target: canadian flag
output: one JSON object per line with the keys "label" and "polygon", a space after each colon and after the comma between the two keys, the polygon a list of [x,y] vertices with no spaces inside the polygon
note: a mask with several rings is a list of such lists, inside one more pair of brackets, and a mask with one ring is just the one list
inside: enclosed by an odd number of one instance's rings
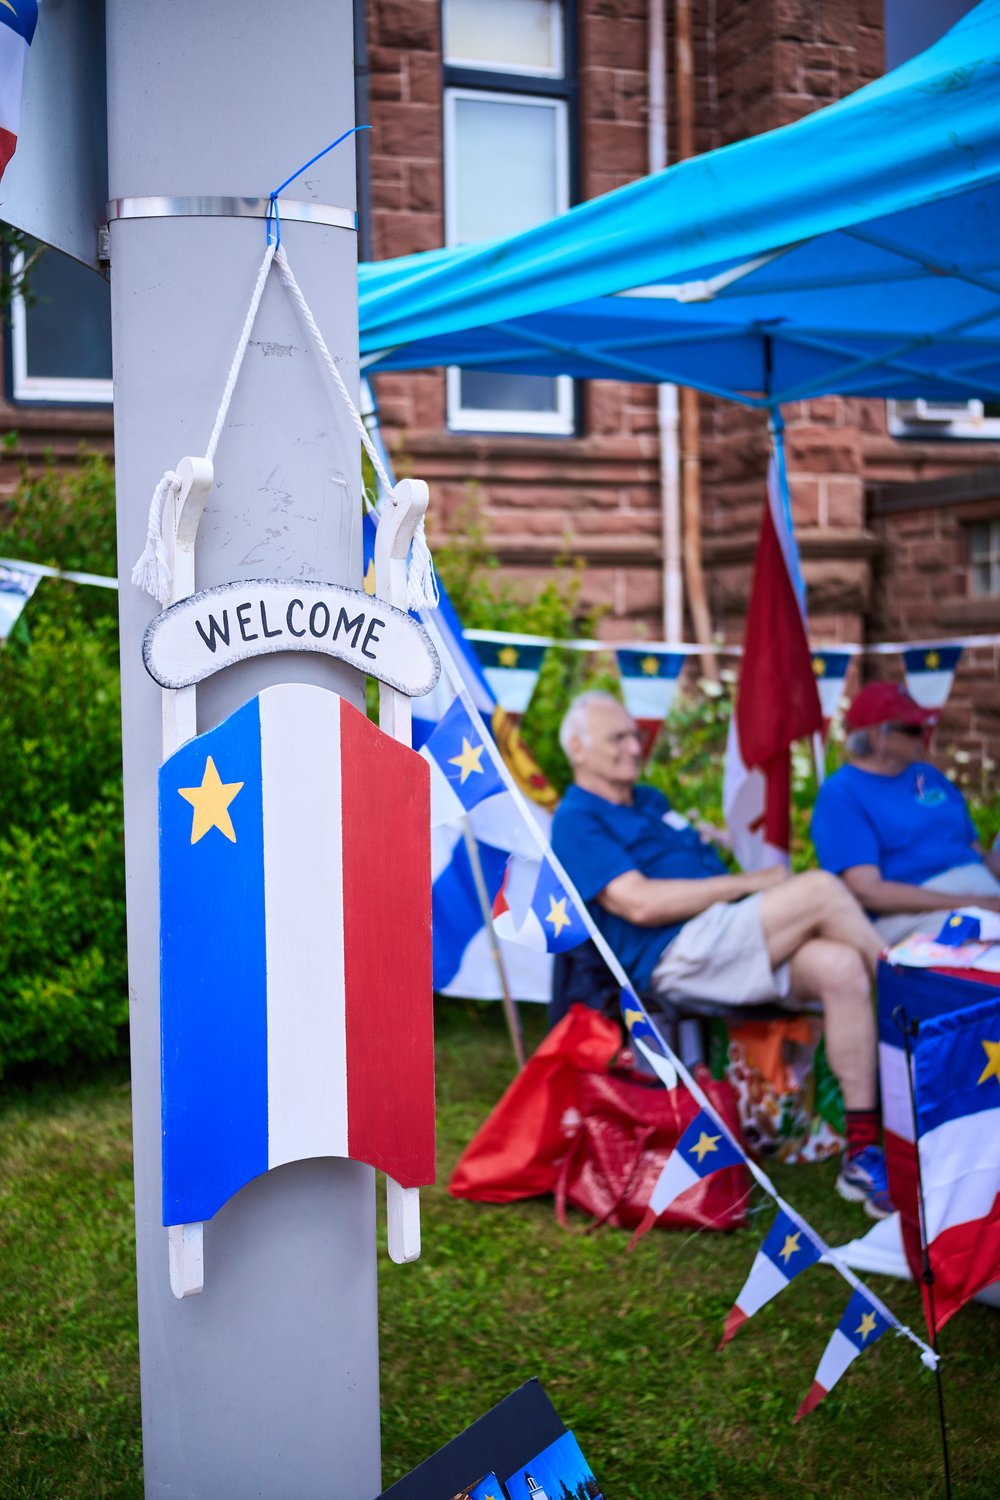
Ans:
{"label": "canadian flag", "polygon": [[735,855],[745,869],[753,870],[788,862],[790,841],[791,745],[796,739],[809,737],[822,729],[822,713],[806,630],[804,590],[790,517],[781,451],[776,438],[768,468],[767,493],[747,614],[743,655],[734,713],[731,719],[724,772],[724,809]]}

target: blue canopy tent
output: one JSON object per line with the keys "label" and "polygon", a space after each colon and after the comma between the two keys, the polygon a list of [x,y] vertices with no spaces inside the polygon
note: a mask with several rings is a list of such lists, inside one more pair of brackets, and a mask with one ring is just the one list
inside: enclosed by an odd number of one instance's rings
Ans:
{"label": "blue canopy tent", "polygon": [[447,364],[503,372],[680,383],[751,405],[771,406],[818,394],[1000,400],[1000,0],[984,0],[935,45],[874,84],[792,125],[678,164],[504,241],[428,253],[360,268],[360,348],[368,371],[407,370]]}

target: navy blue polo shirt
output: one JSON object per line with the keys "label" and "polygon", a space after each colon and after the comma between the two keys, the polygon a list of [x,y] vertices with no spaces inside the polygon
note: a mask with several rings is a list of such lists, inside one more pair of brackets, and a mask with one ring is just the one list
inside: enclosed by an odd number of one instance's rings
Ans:
{"label": "navy blue polo shirt", "polygon": [[632,805],[619,805],[573,785],[568,789],[554,817],[551,834],[553,850],[587,904],[595,922],[640,991],[647,988],[662,951],[678,933],[683,923],[645,928],[606,911],[595,899],[614,878],[633,870],[653,879],[697,879],[728,873],[716,850],[704,841],[690,824],[671,810],[668,799],[656,789],[642,785],[635,787]]}
{"label": "navy blue polo shirt", "polygon": [[818,793],[810,828],[820,865],[835,874],[857,865],[876,865],[884,880],[920,884],[950,869],[983,860],[981,854],[971,846],[978,837],[961,792],[933,765],[917,762],[892,777],[845,765],[828,779]]}

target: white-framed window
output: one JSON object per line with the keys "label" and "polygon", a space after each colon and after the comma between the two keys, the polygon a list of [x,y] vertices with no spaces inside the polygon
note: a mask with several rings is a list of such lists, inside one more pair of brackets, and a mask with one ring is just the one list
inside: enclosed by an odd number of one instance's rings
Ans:
{"label": "white-framed window", "polygon": [[[113,400],[110,292],[109,284],[93,271],[53,249],[45,249],[29,266],[26,297],[14,292],[10,305],[11,399],[27,403],[108,404]],[[16,287],[23,272],[26,257],[19,252],[11,256],[11,274]]]}
{"label": "white-framed window", "polygon": [[989,520],[971,524],[968,532],[971,594],[978,597],[1000,596],[1000,520]]}
{"label": "white-framed window", "polygon": [[918,438],[925,441],[937,438],[994,441],[1000,438],[1000,403],[978,400],[961,401],[916,399],[912,400],[888,400],[887,405],[888,429],[891,435],[900,438]]}
{"label": "white-framed window", "polygon": [[[516,234],[567,210],[571,201],[571,118],[565,44],[564,0],[442,0],[445,72],[444,125],[445,236],[447,245],[472,244]],[[570,436],[575,428],[574,384],[571,378],[450,368],[447,374],[448,425],[452,430]]]}
{"label": "white-framed window", "polygon": [[443,0],[443,49],[446,62],[454,67],[554,78],[564,75],[563,18],[561,0],[465,0]]}

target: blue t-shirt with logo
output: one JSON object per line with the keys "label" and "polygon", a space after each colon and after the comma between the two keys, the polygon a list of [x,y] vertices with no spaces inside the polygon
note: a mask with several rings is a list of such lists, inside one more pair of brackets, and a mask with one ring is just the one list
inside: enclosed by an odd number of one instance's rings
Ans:
{"label": "blue t-shirt with logo", "polygon": [[891,777],[847,765],[833,774],[819,790],[810,829],[821,866],[835,874],[857,865],[877,865],[883,879],[916,885],[957,866],[978,862],[983,858],[972,846],[978,836],[961,793],[942,773],[929,764],[917,762]]}
{"label": "blue t-shirt with logo", "polygon": [[718,854],[685,819],[672,811],[667,797],[652,787],[636,786],[631,805],[619,805],[573,785],[568,789],[554,817],[551,834],[553,850],[586,902],[595,922],[640,991],[647,988],[658,958],[684,924],[643,927],[606,911],[595,898],[615,878],[634,869],[650,879],[696,879],[728,873]]}

